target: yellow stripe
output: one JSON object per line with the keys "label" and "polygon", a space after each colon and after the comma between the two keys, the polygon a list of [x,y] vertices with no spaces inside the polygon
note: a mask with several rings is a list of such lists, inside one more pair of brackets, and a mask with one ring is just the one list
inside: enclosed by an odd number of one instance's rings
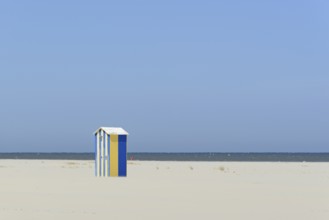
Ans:
{"label": "yellow stripe", "polygon": [[118,135],[110,135],[110,176],[118,176]]}

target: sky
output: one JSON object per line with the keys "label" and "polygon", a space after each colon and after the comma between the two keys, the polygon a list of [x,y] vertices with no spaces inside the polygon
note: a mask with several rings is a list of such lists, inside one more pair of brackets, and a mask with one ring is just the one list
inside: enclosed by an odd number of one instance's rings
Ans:
{"label": "sky", "polygon": [[122,127],[129,132],[128,152],[329,152],[329,1],[274,0],[270,1],[196,1],[192,0],[140,1],[86,1],[80,0],[34,1],[0,1],[0,152],[93,152],[93,133],[99,126]]}

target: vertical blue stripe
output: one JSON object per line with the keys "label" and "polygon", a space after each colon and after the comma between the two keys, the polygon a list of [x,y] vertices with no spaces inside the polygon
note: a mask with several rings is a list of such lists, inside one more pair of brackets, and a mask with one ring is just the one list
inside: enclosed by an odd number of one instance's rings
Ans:
{"label": "vertical blue stripe", "polygon": [[101,130],[101,132],[99,134],[99,174],[101,177],[103,172],[102,165],[102,158],[103,160],[102,155],[102,144],[103,146],[102,140],[103,130]]}
{"label": "vertical blue stripe", "polygon": [[107,176],[110,176],[110,135],[107,135],[108,150],[108,159],[107,157],[108,163],[108,171]]}
{"label": "vertical blue stripe", "polygon": [[105,171],[106,163],[105,159],[106,161],[105,152],[106,148],[105,150],[106,141],[105,143],[106,139],[106,133],[103,131],[102,141],[103,145],[102,143],[103,151],[103,158],[102,156],[103,169],[102,176],[105,176]]}
{"label": "vertical blue stripe", "polygon": [[127,146],[126,148],[127,142],[127,136],[125,135],[119,135],[118,142],[118,152],[119,156],[118,161],[119,173],[118,171],[119,176],[126,176],[127,174]]}
{"label": "vertical blue stripe", "polygon": [[95,144],[94,142],[95,146],[95,176],[97,176],[97,132],[95,135]]}

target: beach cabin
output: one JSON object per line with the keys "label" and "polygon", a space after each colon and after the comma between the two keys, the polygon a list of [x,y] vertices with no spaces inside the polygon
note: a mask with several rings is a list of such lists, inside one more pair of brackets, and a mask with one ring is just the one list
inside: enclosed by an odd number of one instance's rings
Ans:
{"label": "beach cabin", "polygon": [[127,137],[128,133],[123,129],[119,127],[101,127],[94,132],[95,138],[95,176],[127,176]]}

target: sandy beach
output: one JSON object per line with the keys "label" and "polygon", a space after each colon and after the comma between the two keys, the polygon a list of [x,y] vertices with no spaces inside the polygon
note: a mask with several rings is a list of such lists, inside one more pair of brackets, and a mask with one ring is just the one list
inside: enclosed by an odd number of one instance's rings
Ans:
{"label": "sandy beach", "polygon": [[227,219],[247,219],[258,220],[268,219],[325,220],[329,219],[329,163],[236,162],[168,162],[146,161],[128,161],[128,178],[94,177],[94,161],[35,160],[0,160],[0,218],[7,220],[29,219],[33,220],[44,219],[123,219]]}

